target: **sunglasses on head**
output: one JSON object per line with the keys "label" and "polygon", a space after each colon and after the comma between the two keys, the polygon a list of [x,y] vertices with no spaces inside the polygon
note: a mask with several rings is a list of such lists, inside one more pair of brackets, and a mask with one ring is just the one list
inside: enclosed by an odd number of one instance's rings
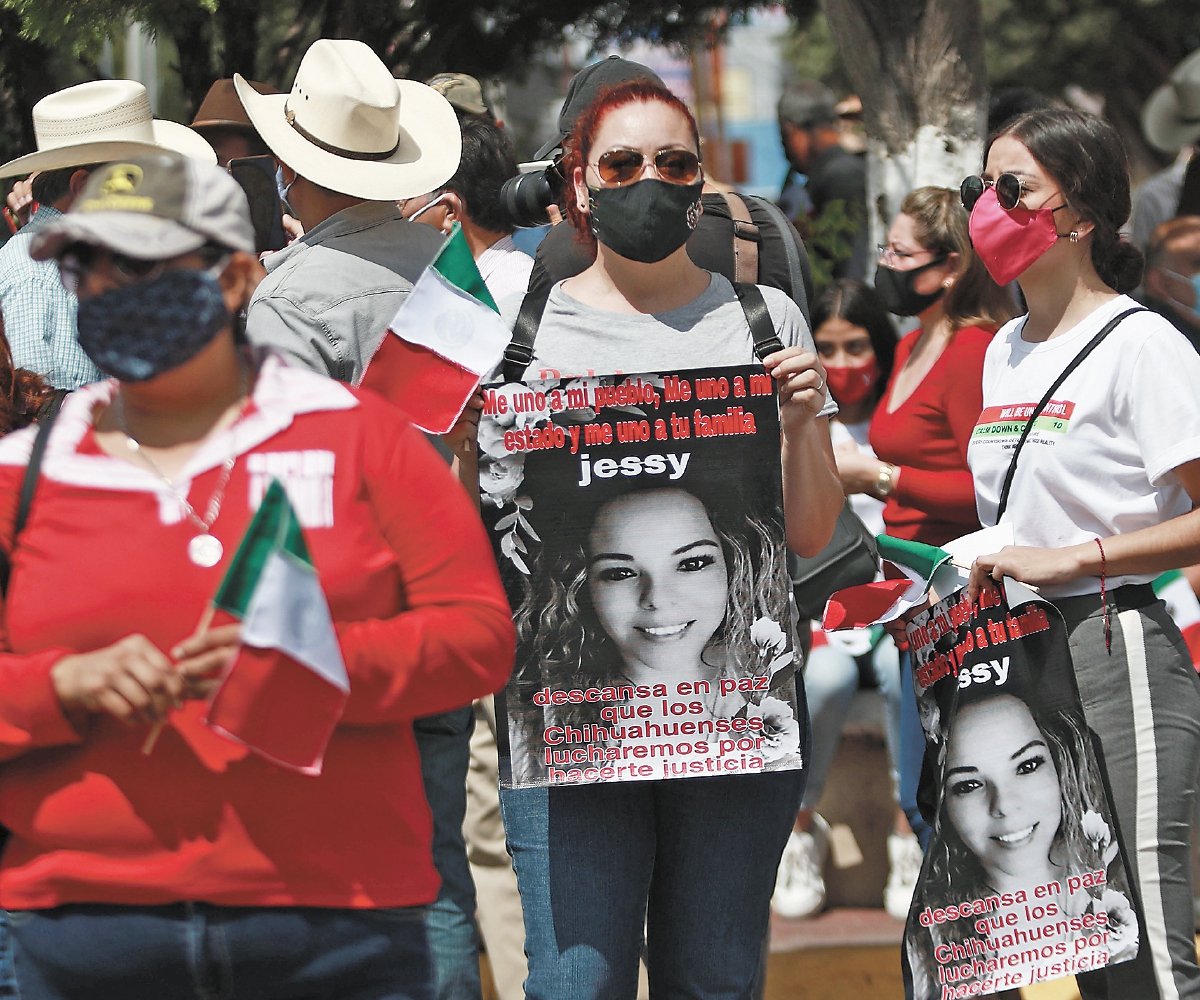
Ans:
{"label": "sunglasses on head", "polygon": [[969,213],[988,187],[994,187],[998,202],[1003,209],[1010,212],[1017,207],[1024,192],[1024,181],[1013,173],[1000,173],[993,182],[975,174],[966,178],[960,184],[960,197],[963,205]]}
{"label": "sunglasses on head", "polygon": [[[642,174],[647,157],[642,151],[617,148],[601,154],[594,166],[602,183],[609,186],[618,186],[637,180]],[[700,160],[696,154],[687,149],[667,148],[656,151],[651,160],[656,174],[663,181],[674,184],[687,185],[694,183],[700,175]]]}

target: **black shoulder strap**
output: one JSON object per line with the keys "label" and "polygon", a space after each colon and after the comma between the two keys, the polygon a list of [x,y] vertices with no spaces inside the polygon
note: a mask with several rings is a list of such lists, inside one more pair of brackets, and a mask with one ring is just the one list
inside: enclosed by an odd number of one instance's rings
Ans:
{"label": "black shoulder strap", "polygon": [[755,284],[736,282],[733,286],[746,318],[754,343],[755,354],[761,360],[783,347],[773,323],[760,289]]}
{"label": "black shoulder strap", "polygon": [[533,346],[552,285],[529,290],[524,297],[513,328],[510,343],[505,349],[502,370],[505,381],[509,382],[522,380],[533,358],[534,353]]}
{"label": "black shoulder strap", "polygon": [[1006,509],[1019,455],[1039,415],[1065,380],[1092,351],[1127,317],[1137,312],[1150,311],[1142,307],[1135,307],[1122,312],[1107,323],[1072,360],[1054,381],[1032,412],[1019,438],[1008,467],[1002,488],[996,518],[996,524],[1000,521]]}
{"label": "black shoulder strap", "polygon": [[805,320],[811,327],[810,304],[813,293],[810,271],[807,259],[802,256],[800,236],[783,211],[773,202],[760,196],[747,195],[748,200],[762,210],[778,232],[785,256],[792,285],[789,295],[800,308]]}
{"label": "black shoulder strap", "polygon": [[[40,477],[40,470],[51,430],[67,392],[58,389],[52,394],[41,415],[21,485],[10,548],[10,553],[15,551],[18,537],[27,522]],[[11,570],[11,556],[0,550],[0,595],[6,594]]]}

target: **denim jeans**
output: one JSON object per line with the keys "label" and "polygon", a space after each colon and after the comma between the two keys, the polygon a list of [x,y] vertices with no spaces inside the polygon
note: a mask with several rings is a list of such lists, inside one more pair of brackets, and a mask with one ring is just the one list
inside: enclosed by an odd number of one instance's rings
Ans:
{"label": "denim jeans", "polygon": [[804,796],[803,807],[816,809],[821,796],[860,677],[857,659],[869,662],[884,702],[885,734],[894,796],[898,796],[898,759],[901,693],[898,650],[890,636],[884,635],[873,649],[857,658],[838,645],[831,643],[814,648],[806,658],[804,680],[811,718],[812,744],[808,781]]}
{"label": "denim jeans", "polygon": [[675,1000],[750,1000],[768,927],[769,904],[777,866],[803,792],[804,771],[555,788],[501,789],[501,807],[522,898],[529,965],[527,1000],[627,1000],[635,996],[644,929],[651,998]]}
{"label": "denim jeans", "polygon": [[901,654],[900,665],[901,697],[900,701],[899,784],[899,804],[923,849],[927,851],[932,834],[932,827],[918,809],[917,797],[925,751],[925,739],[917,709],[911,653],[906,651]]}
{"label": "denim jeans", "polygon": [[237,908],[188,903],[157,907],[71,905],[45,910],[9,911],[18,991],[22,1000],[328,1000],[431,1000],[429,963],[421,908],[370,910],[302,908]]}
{"label": "denim jeans", "polygon": [[433,816],[433,860],[442,882],[438,897],[425,911],[425,923],[432,968],[435,1000],[481,1000],[482,992],[479,968],[478,935],[475,921],[476,897],[462,830],[466,807],[466,784],[474,717],[471,705],[414,722],[426,796]]}
{"label": "denim jeans", "polygon": [[4,910],[0,909],[0,1000],[9,1000],[18,996],[12,962],[10,933],[7,914]]}

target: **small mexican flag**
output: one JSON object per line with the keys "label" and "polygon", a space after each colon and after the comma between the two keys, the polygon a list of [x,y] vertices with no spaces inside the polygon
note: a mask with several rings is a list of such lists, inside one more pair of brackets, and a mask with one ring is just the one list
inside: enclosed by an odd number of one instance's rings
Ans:
{"label": "small mexican flag", "polygon": [[1164,601],[1168,612],[1180,630],[1190,653],[1194,667],[1200,672],[1200,603],[1187,578],[1177,569],[1161,575],[1153,581],[1153,588],[1156,595]]}
{"label": "small mexican flag", "polygon": [[878,624],[884,624],[902,616],[926,598],[934,575],[951,557],[950,553],[936,546],[879,535],[877,541],[884,579],[868,584],[844,589],[833,594],[827,603],[821,629],[828,631],[863,628]]}
{"label": "small mexican flag", "polygon": [[325,596],[307,551],[300,524],[279,481],[273,480],[242,540],[212,604],[242,622],[241,650],[210,703],[206,721],[209,726],[279,765],[308,774],[320,774],[326,747],[340,718],[349,694],[349,681]]}
{"label": "small mexican flag", "polygon": [[361,384],[380,393],[404,411],[416,426],[430,433],[443,434],[451,429],[484,376],[496,368],[511,337],[478,270],[460,226],[456,224],[435,258],[422,274],[392,320],[379,348],[369,363]]}

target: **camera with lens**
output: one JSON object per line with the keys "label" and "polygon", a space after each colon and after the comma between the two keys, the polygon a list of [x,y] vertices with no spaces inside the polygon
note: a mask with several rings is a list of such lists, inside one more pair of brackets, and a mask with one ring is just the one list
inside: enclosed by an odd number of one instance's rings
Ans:
{"label": "camera with lens", "polygon": [[521,228],[545,225],[550,221],[547,212],[548,206],[558,202],[563,186],[563,178],[561,172],[561,152],[552,159],[542,159],[520,164],[520,173],[504,182],[500,190],[500,197],[502,208],[514,225]]}

